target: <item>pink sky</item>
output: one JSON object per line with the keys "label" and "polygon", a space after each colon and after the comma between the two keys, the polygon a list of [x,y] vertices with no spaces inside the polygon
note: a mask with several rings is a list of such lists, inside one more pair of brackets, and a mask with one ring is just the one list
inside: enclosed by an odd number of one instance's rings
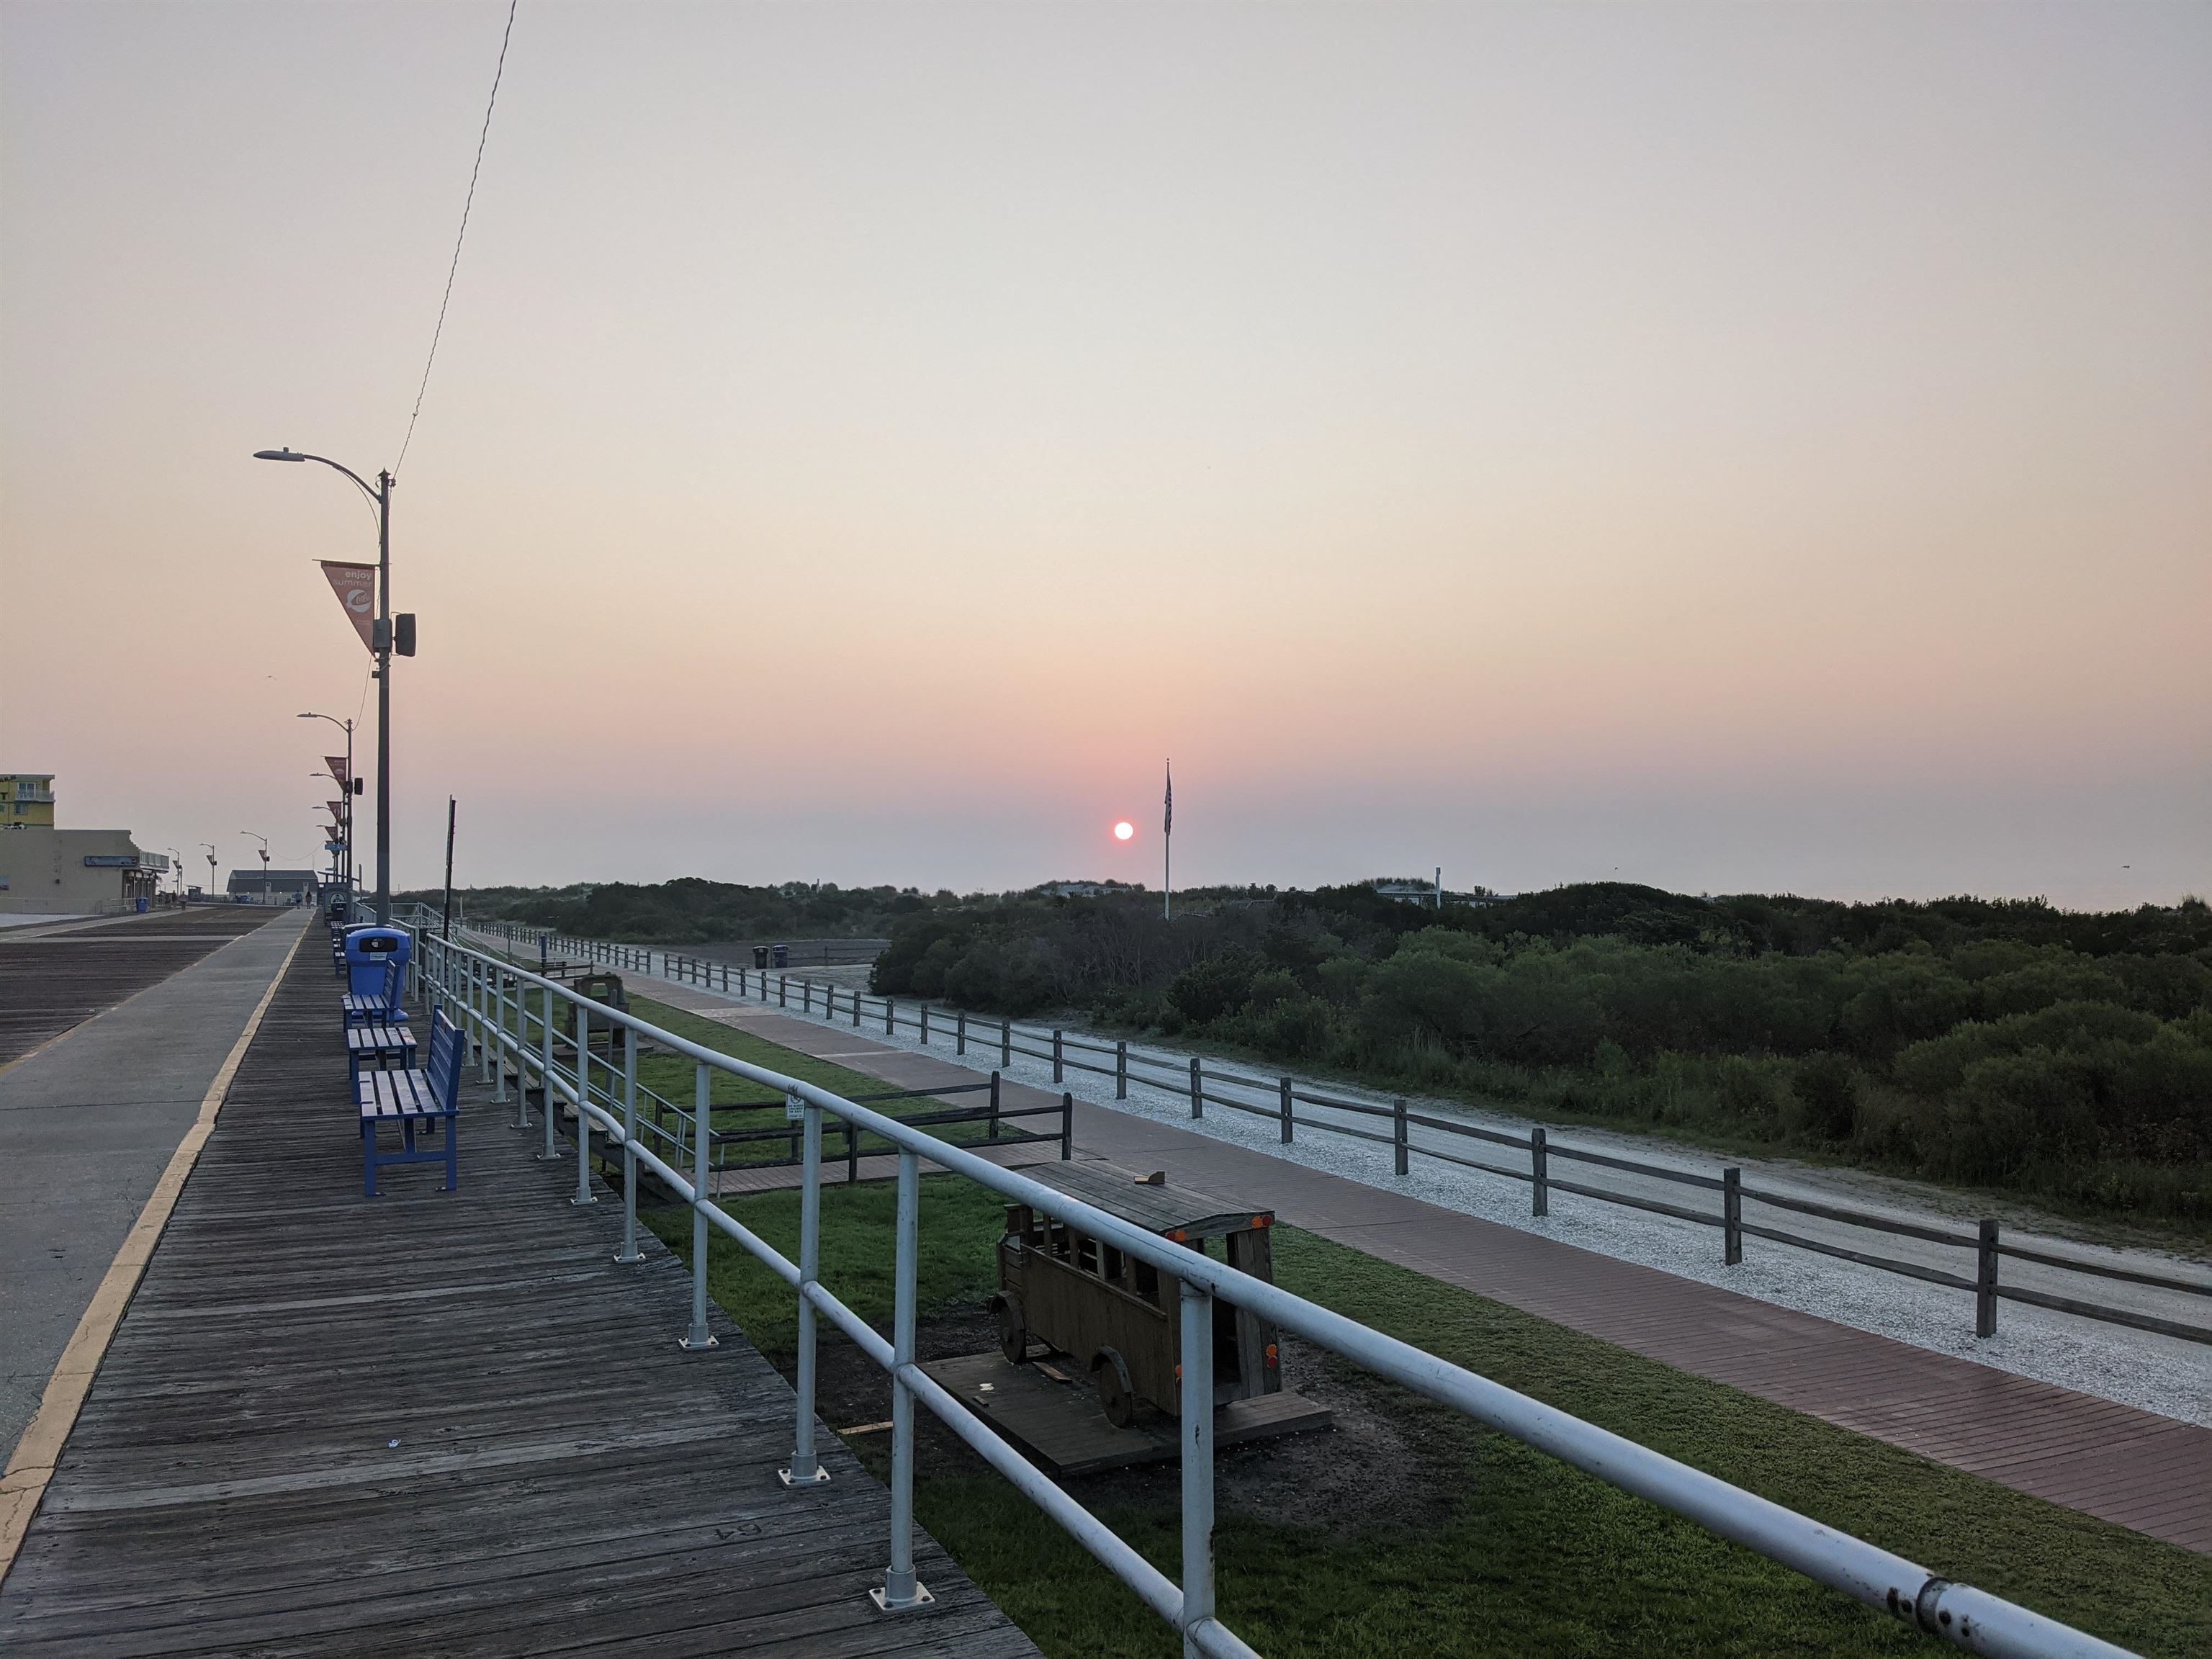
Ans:
{"label": "pink sky", "polygon": [[[1178,878],[1306,883],[1428,869],[1509,890],[1612,875],[1693,890],[2032,894],[2102,906],[2212,890],[2212,10],[2106,4],[2073,8],[523,7],[439,360],[396,500],[396,605],[422,614],[423,651],[397,676],[397,883],[434,879],[447,793],[461,798],[464,882],[711,877],[1001,887],[1073,873],[1157,879],[1160,759],[1176,759]],[[9,6],[0,188],[0,769],[57,772],[63,819],[243,864],[258,830],[287,864],[313,856],[321,741],[295,711],[362,708],[367,662],[313,562],[373,553],[370,518],[335,475],[246,459],[285,443],[371,471],[395,458],[428,343],[505,7]]]}

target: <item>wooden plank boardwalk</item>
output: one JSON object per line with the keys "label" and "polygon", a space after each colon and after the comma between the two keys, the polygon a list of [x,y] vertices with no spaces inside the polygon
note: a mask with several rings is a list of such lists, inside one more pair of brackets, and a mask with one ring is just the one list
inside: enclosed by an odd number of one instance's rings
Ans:
{"label": "wooden plank boardwalk", "polygon": [[[1273,1206],[1279,1220],[1631,1350],[2024,1492],[2203,1553],[2212,1554],[2212,1430],[1895,1340],[1729,1291],[1590,1251],[1161,1122],[1078,1100],[1073,1121],[1077,1155],[1167,1173],[1180,1184],[1237,1194]],[[870,1042],[860,1034],[681,984],[639,980],[632,988],[905,1089],[972,1081],[973,1073],[949,1060]],[[1057,1100],[1045,1091],[1007,1082],[1001,1094],[1009,1109]],[[1024,1172],[1050,1184],[1054,1166],[1043,1163]]]}
{"label": "wooden plank boardwalk", "polygon": [[21,939],[0,930],[0,1066],[13,1061],[81,1023],[190,965],[230,940],[267,923],[284,913],[259,906],[222,906],[159,912]]}
{"label": "wooden plank boardwalk", "polygon": [[541,1164],[482,1091],[464,1094],[461,1192],[443,1194],[434,1164],[383,1171],[386,1197],[365,1200],[328,963],[302,951],[273,1004],[96,1380],[18,1559],[0,1587],[0,1651],[10,1655],[411,1655],[800,1653],[827,1656],[1026,1656],[1036,1650],[925,1535],[916,1535],[916,1563],[935,1606],[887,1618],[866,1599],[887,1554],[888,1496],[826,1430],[818,1432],[830,1484],[794,1493],[775,1479],[793,1435],[791,1390],[717,1310],[718,1349],[686,1354],[689,1275],[647,1235],[646,1262],[618,1267],[619,1205],[572,1207],[573,1164]]}

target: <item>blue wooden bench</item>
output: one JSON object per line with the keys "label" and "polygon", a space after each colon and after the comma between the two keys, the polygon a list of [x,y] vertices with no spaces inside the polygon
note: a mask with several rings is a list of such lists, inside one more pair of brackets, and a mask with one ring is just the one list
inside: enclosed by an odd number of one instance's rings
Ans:
{"label": "blue wooden bench", "polygon": [[364,1024],[405,1023],[410,1017],[401,1000],[404,970],[397,962],[387,962],[384,968],[381,990],[373,993],[344,992],[341,999],[343,1023],[347,1027]]}
{"label": "blue wooden bench", "polygon": [[387,1067],[396,1063],[402,1068],[413,1068],[416,1064],[417,1042],[413,1031],[405,1024],[379,1023],[348,1026],[344,1031],[351,1079],[356,1085],[364,1068]]}
{"label": "blue wooden bench", "polygon": [[[354,1085],[362,1135],[364,1194],[378,1195],[377,1170],[386,1164],[443,1162],[446,1167],[445,1191],[458,1188],[458,1093],[463,1055],[458,1029],[441,1012],[434,1017],[428,1065],[422,1068],[364,1070]],[[401,1131],[403,1150],[394,1152],[381,1152],[378,1146],[380,1127],[394,1121]],[[416,1148],[417,1126],[427,1133],[434,1122],[442,1127],[442,1146],[423,1149]]]}

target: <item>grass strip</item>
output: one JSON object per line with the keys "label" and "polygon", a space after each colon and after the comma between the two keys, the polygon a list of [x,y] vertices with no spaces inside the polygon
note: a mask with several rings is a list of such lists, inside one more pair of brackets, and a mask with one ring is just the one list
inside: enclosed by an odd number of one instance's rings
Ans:
{"label": "grass strip", "polygon": [[[1276,1659],[1419,1655],[1850,1655],[1936,1650],[1893,1621],[1528,1448],[1324,1355],[1323,1382],[1349,1409],[1340,1435],[1225,1451],[1217,1546],[1223,1617]],[[1287,1288],[1763,1496],[2155,1658],[2212,1653],[2212,1560],[1948,1468],[1285,1226],[1275,1232],[1277,1279]],[[1134,1597],[965,1452],[926,1457],[916,1486],[923,1524],[1054,1659],[1173,1659],[1179,1644]],[[1001,1200],[960,1177],[925,1179],[918,1282],[926,1310],[973,1310],[991,1290]],[[887,1329],[891,1311],[894,1192],[889,1182],[823,1192],[823,1280],[866,1320]],[[1172,1577],[1180,1570],[1173,1469],[1073,1482],[1075,1494]],[[709,1291],[764,1351],[787,1358],[796,1334],[789,1291],[719,1236],[709,1245]],[[732,1212],[778,1248],[795,1254],[799,1194],[778,1192],[724,1201]],[[689,1250],[688,1212],[675,1209],[648,1218],[666,1243]],[[1269,1459],[1327,1474],[1327,1479],[1267,1482]],[[879,1471],[888,1450],[879,1435],[854,1443],[863,1462]]]}

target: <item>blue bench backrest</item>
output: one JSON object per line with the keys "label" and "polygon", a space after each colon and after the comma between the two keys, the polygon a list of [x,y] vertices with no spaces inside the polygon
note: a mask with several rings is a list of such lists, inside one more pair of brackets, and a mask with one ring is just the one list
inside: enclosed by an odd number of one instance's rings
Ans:
{"label": "blue bench backrest", "polygon": [[449,1109],[455,1106],[464,1054],[458,1029],[441,1010],[434,1017],[428,1063],[424,1069],[433,1090],[441,1104]]}

